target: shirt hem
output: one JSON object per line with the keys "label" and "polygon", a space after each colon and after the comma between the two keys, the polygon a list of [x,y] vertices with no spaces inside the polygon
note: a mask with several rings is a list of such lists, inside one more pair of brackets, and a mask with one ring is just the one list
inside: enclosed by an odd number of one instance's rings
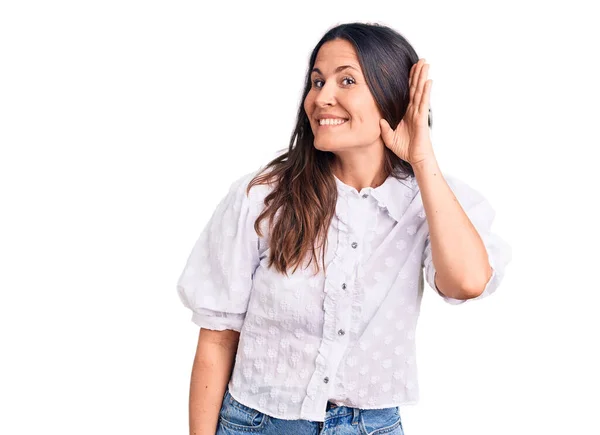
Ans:
{"label": "shirt hem", "polygon": [[[259,406],[255,406],[244,403],[236,397],[237,393],[232,393],[232,385],[229,385],[229,394],[237,401],[264,414],[268,415],[269,417],[284,420],[304,420],[314,422],[324,422],[326,411],[323,411],[323,416],[316,419],[311,419],[303,418],[300,416],[284,416],[272,415],[270,411],[268,411],[263,408]],[[365,410],[379,409],[404,406],[417,405],[419,401],[418,399],[410,401],[405,401],[400,403],[384,405],[379,405],[371,407],[367,406],[363,407],[359,406],[353,408],[357,408]],[[347,405],[338,405],[341,406],[345,406],[350,407]]]}

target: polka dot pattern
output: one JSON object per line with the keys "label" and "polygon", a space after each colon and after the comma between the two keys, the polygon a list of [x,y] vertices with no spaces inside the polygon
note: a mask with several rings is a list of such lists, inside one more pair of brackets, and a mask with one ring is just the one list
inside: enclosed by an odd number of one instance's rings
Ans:
{"label": "polka dot pattern", "polygon": [[[388,407],[416,403],[419,397],[416,361],[416,328],[424,282],[447,303],[455,305],[468,301],[448,298],[434,286],[435,274],[427,219],[418,185],[413,176],[403,180],[390,177],[380,186],[358,190],[335,178],[339,196],[327,235],[326,270],[315,275],[313,267],[307,264],[285,277],[268,268],[269,240],[268,227],[261,223],[265,235],[259,239],[253,225],[264,206],[264,198],[272,189],[268,186],[254,186],[246,196],[246,186],[257,171],[235,181],[219,204],[195,244],[177,283],[179,299],[192,313],[192,322],[205,329],[240,331],[240,339],[229,387],[233,396],[246,405],[278,418],[323,421],[327,400],[363,408]],[[489,230],[495,213],[481,194],[456,178],[443,175],[482,238],[494,273],[481,296],[469,300],[485,298],[498,287],[510,258],[510,246]]]}

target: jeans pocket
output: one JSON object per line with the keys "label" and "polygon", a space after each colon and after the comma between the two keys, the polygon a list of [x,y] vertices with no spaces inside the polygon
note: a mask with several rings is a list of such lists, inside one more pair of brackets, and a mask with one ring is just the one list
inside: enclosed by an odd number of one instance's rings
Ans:
{"label": "jeans pocket", "polygon": [[224,426],[232,430],[236,430],[246,432],[258,432],[263,429],[268,421],[268,415],[240,403],[231,396],[228,390],[226,390],[223,401],[219,417],[220,423]]}
{"label": "jeans pocket", "polygon": [[380,435],[384,434],[393,435],[404,435],[399,408],[397,407],[389,407],[391,408],[377,409],[361,409],[360,414],[360,423],[359,425],[362,435]]}

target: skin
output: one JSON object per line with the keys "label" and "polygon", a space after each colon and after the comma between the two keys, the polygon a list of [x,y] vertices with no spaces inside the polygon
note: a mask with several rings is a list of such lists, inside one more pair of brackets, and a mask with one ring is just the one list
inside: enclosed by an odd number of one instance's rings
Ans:
{"label": "skin", "polygon": [[[493,273],[485,246],[480,236],[442,175],[433,150],[427,121],[432,81],[427,79],[429,67],[422,58],[411,68],[409,80],[410,90],[410,99],[406,114],[395,130],[383,119],[366,83],[353,45],[345,40],[332,40],[324,44],[318,52],[314,67],[320,71],[311,73],[312,87],[305,99],[304,106],[315,138],[314,145],[317,149],[334,153],[336,158],[332,168],[335,175],[343,182],[360,190],[365,187],[377,187],[385,181],[383,170],[384,147],[388,148],[413,167],[427,218],[432,250],[432,260],[436,270],[435,285],[442,294],[457,299],[467,299],[480,296]],[[333,127],[320,127],[316,118],[323,113],[332,114],[349,119],[344,125]],[[349,64],[355,68],[336,72],[337,67]]]}
{"label": "skin", "polygon": [[[354,48],[347,40],[334,40],[326,42],[319,50],[314,67],[321,72],[311,72],[312,87],[304,100],[304,108],[309,118],[312,130],[315,137],[314,146],[319,150],[333,152],[336,156],[336,161],[333,167],[334,174],[345,183],[358,189],[367,186],[376,187],[384,182],[383,166],[384,148],[380,125],[381,114],[367,85]],[[315,117],[323,113],[332,114],[350,119],[344,125],[333,127],[320,127]],[[349,65],[353,67],[336,73],[335,68],[344,65]]]}

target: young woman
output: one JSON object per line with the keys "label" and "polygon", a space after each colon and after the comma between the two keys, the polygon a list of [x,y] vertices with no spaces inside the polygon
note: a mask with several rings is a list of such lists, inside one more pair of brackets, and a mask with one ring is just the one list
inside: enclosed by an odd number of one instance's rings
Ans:
{"label": "young woman", "polygon": [[418,402],[415,332],[425,280],[447,303],[456,304],[485,297],[497,289],[512,253],[509,245],[490,231],[495,211],[480,193],[456,178],[441,174],[429,136],[431,80],[427,79],[428,65],[402,36],[385,25],[352,23],[330,29],[312,51],[301,105],[288,150],[260,170],[245,175],[234,182],[194,246],[177,286],[182,303],[193,311],[192,321],[201,328],[192,374],[190,394],[190,432],[197,434],[403,434],[399,406]]}

